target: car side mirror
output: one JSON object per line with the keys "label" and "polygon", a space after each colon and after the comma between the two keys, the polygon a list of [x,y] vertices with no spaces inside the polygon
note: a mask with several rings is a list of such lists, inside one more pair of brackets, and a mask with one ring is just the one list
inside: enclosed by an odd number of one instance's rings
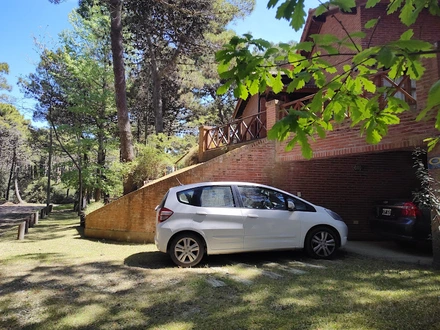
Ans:
{"label": "car side mirror", "polygon": [[290,211],[294,211],[295,209],[295,204],[292,200],[288,200],[288,210]]}

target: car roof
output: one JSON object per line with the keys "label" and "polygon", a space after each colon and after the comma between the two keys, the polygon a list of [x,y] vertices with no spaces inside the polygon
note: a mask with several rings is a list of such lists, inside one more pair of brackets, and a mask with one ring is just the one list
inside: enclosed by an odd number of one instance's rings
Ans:
{"label": "car roof", "polygon": [[171,189],[175,190],[188,189],[201,186],[214,186],[233,185],[239,185],[258,186],[262,186],[270,188],[274,188],[275,187],[266,186],[266,185],[248,182],[234,181],[208,181],[206,182],[200,182],[182,185],[176,186],[169,189]]}
{"label": "car roof", "polygon": [[285,191],[275,187],[262,184],[249,182],[235,181],[211,181],[209,182],[201,182],[183,185],[177,186],[170,188],[170,191],[178,191],[204,186],[217,186],[232,185],[249,186],[253,186],[264,187],[270,189],[276,190],[287,194],[292,195],[291,193]]}

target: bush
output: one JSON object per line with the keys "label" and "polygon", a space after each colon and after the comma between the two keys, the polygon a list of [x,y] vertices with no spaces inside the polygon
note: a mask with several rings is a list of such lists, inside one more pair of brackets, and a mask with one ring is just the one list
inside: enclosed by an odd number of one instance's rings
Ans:
{"label": "bush", "polygon": [[[25,190],[23,194],[23,199],[30,203],[46,203],[47,194],[46,190],[47,184],[47,177],[43,177],[31,183]],[[68,189],[64,185],[51,182],[50,198],[52,203],[61,204],[65,204],[74,202],[74,194],[68,194]]]}

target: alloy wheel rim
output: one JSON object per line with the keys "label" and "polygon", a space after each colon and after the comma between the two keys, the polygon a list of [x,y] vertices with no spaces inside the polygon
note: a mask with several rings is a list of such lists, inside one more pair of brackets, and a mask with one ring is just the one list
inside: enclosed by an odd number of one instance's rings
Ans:
{"label": "alloy wheel rim", "polygon": [[175,246],[174,251],[175,256],[181,263],[188,264],[195,261],[199,255],[200,251],[200,249],[199,245],[195,239],[186,237],[181,239],[177,242]]}
{"label": "alloy wheel rim", "polygon": [[321,232],[316,233],[312,239],[312,246],[313,250],[318,256],[323,257],[327,257],[329,256],[335,251],[336,247],[336,243],[334,237],[329,233],[325,231],[321,231]]}

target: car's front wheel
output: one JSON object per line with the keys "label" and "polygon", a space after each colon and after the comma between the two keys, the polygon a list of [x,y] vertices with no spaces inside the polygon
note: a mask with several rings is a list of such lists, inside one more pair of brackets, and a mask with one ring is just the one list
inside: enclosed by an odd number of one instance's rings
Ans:
{"label": "car's front wheel", "polygon": [[195,266],[200,263],[204,255],[205,251],[204,243],[202,239],[197,235],[190,233],[185,233],[177,236],[173,239],[170,245],[169,254],[174,263],[179,266],[184,267],[191,267]]}
{"label": "car's front wheel", "polygon": [[308,255],[313,258],[322,259],[329,259],[333,257],[339,245],[338,242],[338,237],[336,233],[333,229],[326,227],[318,227],[313,229],[307,234],[305,242],[305,249]]}

